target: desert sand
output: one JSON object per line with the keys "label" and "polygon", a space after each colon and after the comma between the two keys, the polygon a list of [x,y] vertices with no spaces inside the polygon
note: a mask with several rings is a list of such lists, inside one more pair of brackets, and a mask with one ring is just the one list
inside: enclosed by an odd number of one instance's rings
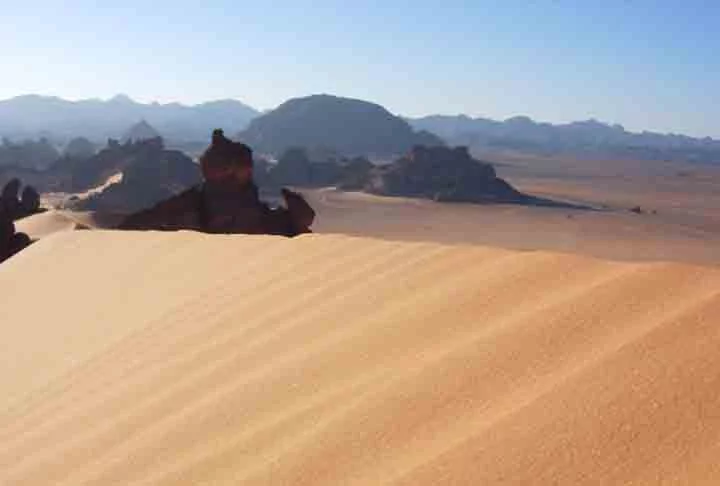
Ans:
{"label": "desert sand", "polygon": [[0,474],[0,485],[212,484],[217,485],[439,485],[720,484],[720,269],[712,265],[604,260],[576,254],[325,234],[306,235],[295,239],[149,232],[63,231],[44,238],[0,267]]}
{"label": "desert sand", "polygon": [[[337,191],[333,189],[299,189],[309,200],[318,213],[314,228],[316,232],[379,238],[388,240],[461,244],[477,244],[508,249],[559,252],[622,261],[673,262],[720,266],[720,167],[709,165],[633,160],[595,160],[494,152],[474,154],[496,165],[499,174],[521,190],[537,196],[598,208],[594,211],[512,205],[441,204],[426,200],[379,197],[367,194]],[[53,210],[18,222],[18,229],[37,239],[62,231],[84,228],[108,229],[119,223],[123,215],[80,213],[64,210]],[[46,206],[61,206],[70,197],[85,198],[88,194],[57,194],[43,196]],[[91,192],[95,192],[122,178],[117,174]],[[641,206],[642,214],[631,213],[630,208]]]}
{"label": "desert sand", "polygon": [[63,210],[50,210],[18,220],[16,223],[17,230],[26,233],[34,240],[41,239],[59,232],[89,229],[110,228],[118,224],[122,219],[123,215],[111,214],[102,215],[91,212],[79,212]]}
{"label": "desert sand", "polygon": [[[717,224],[713,220],[720,212],[720,195],[705,198],[706,203],[718,204],[693,217],[689,210],[701,207],[677,198],[674,212],[663,210],[656,214],[636,214],[617,208],[599,211],[585,211],[512,205],[447,204],[415,199],[379,197],[361,193],[348,193],[330,189],[302,190],[319,214],[313,229],[317,232],[371,237],[397,241],[433,242],[456,244],[477,244],[508,249],[553,251],[624,261],[667,261],[720,266],[720,219]],[[18,229],[38,240],[58,232],[82,228],[109,229],[121,221],[123,215],[82,213],[63,210],[53,210],[35,215],[17,222]],[[553,187],[557,190],[561,187],[566,198],[577,186],[565,187],[556,182]],[[537,178],[533,187],[540,188]]]}
{"label": "desert sand", "polygon": [[627,210],[613,209],[598,211],[583,211],[513,205],[485,205],[436,203],[424,200],[378,197],[360,193],[347,193],[328,189],[315,191],[304,191],[320,215],[314,228],[319,232],[348,234],[403,241],[421,241],[457,244],[477,244],[508,249],[553,251],[623,261],[668,261],[720,266],[720,224],[714,225],[703,213],[703,221],[697,224],[690,223],[686,211],[678,215],[664,213],[636,215]]}

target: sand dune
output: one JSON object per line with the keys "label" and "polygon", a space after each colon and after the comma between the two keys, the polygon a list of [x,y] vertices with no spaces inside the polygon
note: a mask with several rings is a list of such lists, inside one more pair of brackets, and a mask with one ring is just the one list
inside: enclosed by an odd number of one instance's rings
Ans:
{"label": "sand dune", "polygon": [[58,232],[69,231],[84,227],[84,225],[79,222],[70,214],[64,212],[53,210],[33,215],[18,221],[16,224],[18,230],[26,233],[33,239],[38,239],[46,237]]}
{"label": "sand dune", "polygon": [[105,215],[101,215],[91,212],[79,212],[64,210],[50,210],[45,212],[33,215],[22,219],[16,222],[17,229],[27,234],[33,239],[40,239],[59,232],[70,231],[81,229],[95,229],[112,227],[120,222],[122,216],[109,214]]}
{"label": "sand dune", "polygon": [[680,264],[611,262],[572,255],[314,234],[291,240],[262,237],[92,231],[60,233],[47,238],[0,266],[0,391],[0,485],[214,484],[282,485],[599,484],[718,484],[720,480],[720,269]]}

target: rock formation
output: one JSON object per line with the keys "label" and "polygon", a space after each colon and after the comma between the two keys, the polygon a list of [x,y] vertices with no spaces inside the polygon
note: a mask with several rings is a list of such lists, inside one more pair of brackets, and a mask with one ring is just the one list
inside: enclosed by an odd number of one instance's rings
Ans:
{"label": "rock formation", "polygon": [[276,188],[284,185],[308,187],[334,186],[342,190],[363,191],[379,195],[424,198],[441,202],[508,203],[573,208],[582,208],[575,205],[539,198],[522,193],[497,176],[495,168],[489,163],[474,159],[466,147],[451,148],[443,146],[415,146],[408,154],[387,165],[375,165],[365,158],[359,157],[320,162],[312,161],[305,150],[296,148],[286,151],[276,166],[269,168],[266,178],[269,184]]}
{"label": "rock formation", "polygon": [[21,181],[16,178],[11,180],[4,186],[0,195],[0,211],[8,218],[12,221],[34,214],[40,211],[40,194],[31,186],[26,186],[19,198],[20,189],[22,185]]}
{"label": "rock formation", "polygon": [[[108,168],[114,165],[115,171],[122,171],[122,180],[109,186],[99,193],[73,205],[78,209],[117,212],[133,212],[150,207],[158,202],[178,194],[201,181],[199,166],[181,152],[165,149],[160,138],[146,141],[122,145],[102,152],[101,160],[108,162]],[[112,155],[122,158],[122,163],[112,164]],[[94,166],[87,169],[96,169]]]}
{"label": "rock formation", "polygon": [[20,179],[15,178],[6,183],[0,194],[0,207],[4,212],[7,215],[13,220],[18,218],[16,216],[19,210],[20,202],[18,199],[18,195],[21,185]]}
{"label": "rock formation", "polygon": [[470,202],[525,202],[526,197],[503,180],[497,177],[494,167],[490,164],[473,159],[470,155],[466,147],[449,148],[415,146],[410,154],[387,166],[374,170],[365,188],[368,192],[383,195],[427,198],[439,201]]}
{"label": "rock formation", "polygon": [[29,215],[38,212],[40,208],[40,194],[31,186],[27,186],[23,189],[20,201],[20,208],[23,214]]}
{"label": "rock formation", "polygon": [[39,195],[32,187],[28,186],[24,189],[21,199],[18,199],[18,193],[22,183],[17,179],[13,179],[6,184],[0,194],[0,262],[2,262],[29,245],[31,241],[29,237],[23,233],[16,232],[14,221],[21,218],[35,213],[39,211]]}

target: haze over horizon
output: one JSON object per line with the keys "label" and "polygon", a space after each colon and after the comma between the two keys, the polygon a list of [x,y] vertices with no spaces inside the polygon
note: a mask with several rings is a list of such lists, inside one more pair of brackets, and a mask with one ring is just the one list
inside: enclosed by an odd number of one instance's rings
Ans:
{"label": "haze over horizon", "polygon": [[720,7],[695,2],[662,6],[646,1],[615,1],[579,7],[567,2],[503,5],[457,2],[445,3],[441,9],[426,1],[411,6],[315,4],[238,5],[223,1],[201,6],[183,1],[160,1],[150,5],[129,1],[120,6],[99,6],[86,1],[64,2],[40,0],[32,4],[4,6],[0,20],[0,42],[11,47],[0,60],[0,67],[7,76],[0,87],[0,100],[31,93],[73,99],[110,98],[121,92],[140,102],[178,102],[190,104],[219,99],[236,99],[259,109],[273,108],[289,98],[327,92],[379,103],[394,113],[410,116],[459,113],[498,119],[524,114],[540,121],[559,123],[592,118],[622,125],[632,131],[648,130],[720,138],[720,122],[715,117],[713,89],[720,85],[720,70],[713,67],[718,37],[710,35],[720,15]]}

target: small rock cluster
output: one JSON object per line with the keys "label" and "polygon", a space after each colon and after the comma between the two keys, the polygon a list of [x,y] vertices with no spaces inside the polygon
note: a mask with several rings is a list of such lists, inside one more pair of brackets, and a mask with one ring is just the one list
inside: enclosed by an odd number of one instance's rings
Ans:
{"label": "small rock cluster", "polygon": [[17,232],[13,221],[4,214],[0,213],[0,263],[4,261],[29,245],[31,241],[27,234],[21,232]]}
{"label": "small rock cluster", "polygon": [[29,245],[31,241],[26,233],[17,232],[14,221],[40,211],[40,197],[37,191],[30,186],[26,186],[20,194],[21,182],[17,179],[13,179],[6,184],[0,194],[0,262],[2,262]]}
{"label": "small rock cluster", "polygon": [[0,194],[0,210],[9,217],[13,221],[39,212],[40,208],[40,194],[31,186],[26,186],[20,193],[21,183],[19,179],[16,178],[11,180],[5,185]]}

